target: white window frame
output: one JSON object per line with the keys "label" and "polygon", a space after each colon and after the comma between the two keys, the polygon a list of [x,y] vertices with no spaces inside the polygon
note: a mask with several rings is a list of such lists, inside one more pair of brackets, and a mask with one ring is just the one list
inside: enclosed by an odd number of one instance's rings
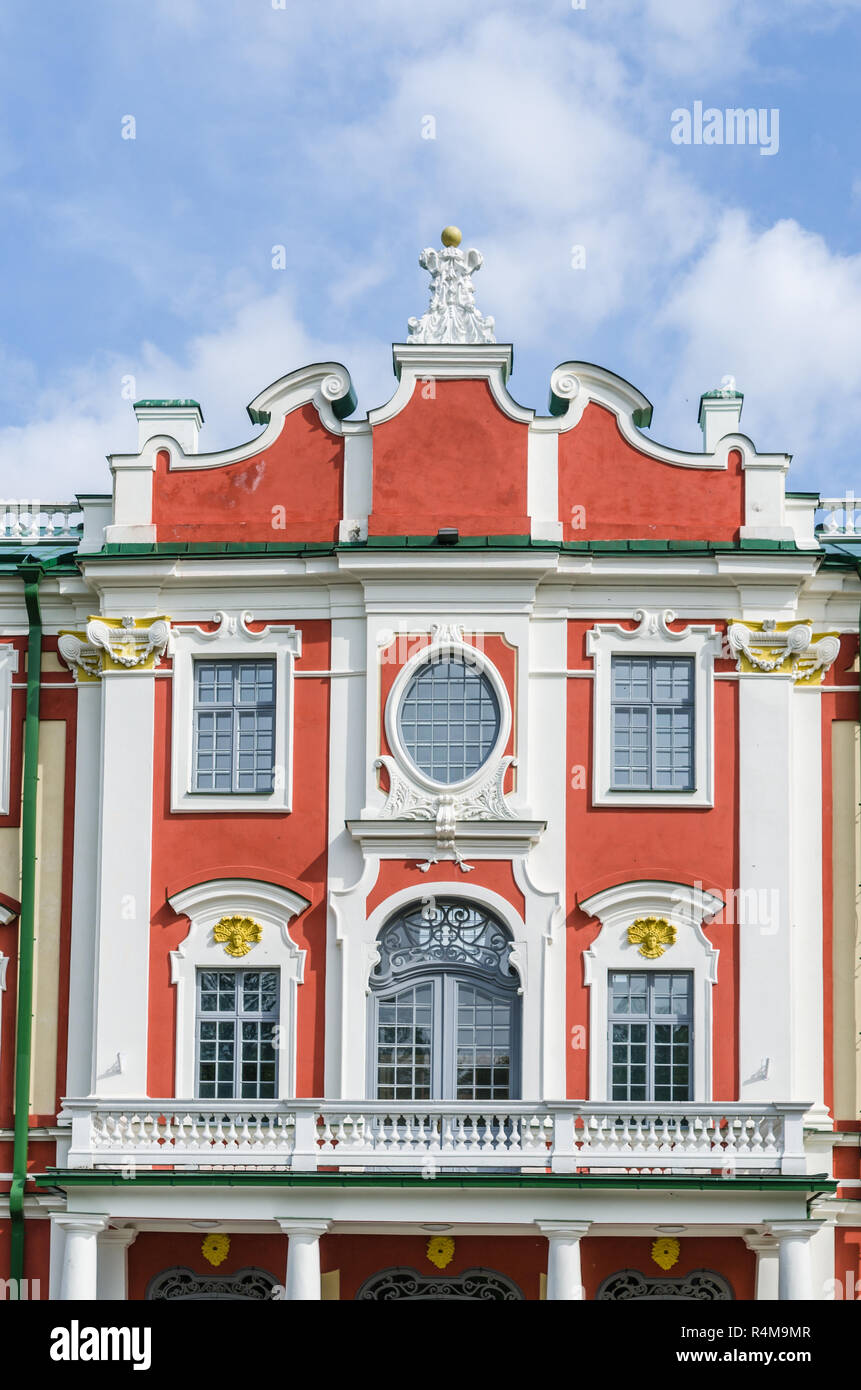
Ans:
{"label": "white window frame", "polygon": [[[220,627],[208,633],[193,625],[174,626],[171,797],[171,812],[259,812],[289,813],[292,809],[294,698],[294,663],[301,654],[301,633],[294,627],[269,625],[259,632],[248,629],[253,616],[246,612],[236,615],[220,614]],[[275,760],[273,790],[267,793],[194,792],[194,660],[199,659],[217,661],[245,661],[269,658],[275,661]]]}
{"label": "white window frame", "polygon": [[[640,622],[635,630],[626,630],[617,624],[596,626],[587,633],[587,654],[594,659],[593,762],[592,803],[597,806],[684,807],[710,807],[714,805],[714,662],[721,649],[721,634],[715,627],[708,625],[689,626],[678,632],[668,626],[676,617],[671,610],[655,613],[640,609],[634,615]],[[692,790],[612,789],[613,710],[612,705],[612,660],[614,656],[647,656],[661,658],[692,657],[694,670],[694,761]]]}
{"label": "white window frame", "polygon": [[12,699],[13,675],[19,670],[19,654],[17,648],[9,643],[2,643],[0,647],[0,815],[9,815],[11,800],[11,767]]}
{"label": "white window frame", "polygon": [[[610,1102],[608,1047],[609,1000],[609,975],[614,972],[690,972],[693,976],[692,1104],[706,1103],[712,1099],[713,1067],[713,1013],[712,988],[717,981],[718,950],[707,940],[701,923],[721,910],[724,901],[717,895],[686,884],[649,880],[624,883],[598,893],[579,903],[583,911],[601,922],[601,929],[589,949],[583,953],[585,984],[589,990],[590,1101]],[[676,940],[659,958],[647,959],[639,954],[639,946],[628,941],[628,928],[640,918],[661,917],[677,928]],[[617,1102],[620,1106],[635,1105],[642,1102]],[[679,1106],[683,1102],[665,1102],[669,1107]]]}
{"label": "white window frame", "polygon": [[[279,1031],[278,1099],[295,1098],[297,1037],[297,991],[303,981],[306,952],[298,947],[289,934],[289,921],[310,906],[309,901],[291,890],[259,880],[213,879],[183,890],[168,899],[175,912],[190,917],[190,930],[178,949],[171,951],[171,982],[176,988],[176,1034],[175,1097],[192,1100],[197,1092],[196,1061],[197,970],[252,969],[273,969],[279,971]],[[262,939],[243,957],[233,957],[225,952],[224,944],[213,941],[213,927],[222,918],[236,915],[250,918],[262,926]]]}
{"label": "white window frame", "polygon": [[[437,627],[431,642],[412,657],[402,668],[392,685],[385,705],[385,726],[388,743],[402,776],[425,793],[464,795],[481,783],[491,779],[498,768],[508,741],[512,723],[511,704],[504,680],[495,666],[480,648],[464,641],[460,634],[460,627]],[[493,748],[477,770],[464,779],[451,783],[439,782],[427,776],[415,763],[401,741],[398,725],[398,714],[401,702],[413,678],[423,666],[450,656],[462,661],[488,679],[498,702],[500,726]]]}

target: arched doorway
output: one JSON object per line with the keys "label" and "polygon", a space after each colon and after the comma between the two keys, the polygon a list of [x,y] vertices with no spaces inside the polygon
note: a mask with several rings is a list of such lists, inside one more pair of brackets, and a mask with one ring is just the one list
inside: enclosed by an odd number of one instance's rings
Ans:
{"label": "arched doorway", "polygon": [[695,1270],[684,1276],[675,1278],[646,1276],[636,1270],[627,1269],[613,1274],[603,1281],[596,1294],[596,1301],[643,1301],[647,1300],[716,1301],[730,1301],[735,1298],[731,1285],[723,1276],[710,1270]]}
{"label": "arched doorway", "polygon": [[510,961],[513,945],[509,930],[486,909],[464,900],[429,897],[402,910],[387,922],[377,939],[380,958],[370,979],[372,1002],[370,1025],[370,1091],[377,1099],[397,1101],[434,1100],[504,1101],[520,1097],[521,983]]}
{"label": "arched doorway", "polygon": [[357,1301],[395,1301],[399,1300],[448,1301],[524,1301],[524,1294],[512,1280],[496,1271],[480,1268],[472,1268],[454,1276],[421,1274],[413,1268],[399,1267],[379,1272],[364,1282],[356,1294]]}
{"label": "arched doorway", "polygon": [[177,1300],[202,1301],[222,1300],[227,1301],[270,1301],[281,1287],[276,1277],[264,1270],[252,1267],[244,1268],[231,1275],[200,1275],[188,1268],[177,1267],[162,1272],[152,1279],[147,1287],[145,1297],[147,1301]]}

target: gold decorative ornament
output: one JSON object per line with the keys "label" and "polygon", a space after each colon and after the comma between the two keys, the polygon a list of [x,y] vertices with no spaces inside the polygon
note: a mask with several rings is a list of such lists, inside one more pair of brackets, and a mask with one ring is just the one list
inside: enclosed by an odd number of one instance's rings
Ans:
{"label": "gold decorative ornament", "polygon": [[217,1266],[224,1262],[228,1255],[230,1247],[230,1238],[228,1234],[212,1232],[206,1236],[201,1245],[201,1251],[205,1259],[213,1266]]}
{"label": "gold decorative ornament", "polygon": [[453,1238],[446,1236],[436,1236],[429,1239],[427,1246],[427,1259],[438,1268],[442,1270],[451,1263],[455,1250],[455,1242]]}
{"label": "gold decorative ornament", "polygon": [[223,917],[213,928],[213,938],[216,943],[224,943],[225,953],[233,957],[241,957],[246,955],[254,945],[262,940],[262,926],[251,918],[238,916]]}
{"label": "gold decorative ornament", "polygon": [[666,1271],[670,1269],[678,1262],[680,1254],[680,1243],[677,1239],[670,1237],[661,1237],[653,1242],[651,1249],[651,1258],[659,1267]]}
{"label": "gold decorative ornament", "polygon": [[677,928],[665,919],[651,917],[635,921],[628,929],[628,942],[633,945],[639,944],[639,954],[648,959],[656,959],[662,956],[666,947],[674,944],[677,937]]}
{"label": "gold decorative ornament", "polygon": [[444,228],[441,234],[441,241],[443,246],[450,247],[455,247],[461,244],[462,238],[462,234],[459,228],[453,225],[449,225]]}

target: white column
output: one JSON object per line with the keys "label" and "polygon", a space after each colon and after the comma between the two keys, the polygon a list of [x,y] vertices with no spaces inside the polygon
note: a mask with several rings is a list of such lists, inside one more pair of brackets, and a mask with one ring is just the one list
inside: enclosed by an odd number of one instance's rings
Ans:
{"label": "white column", "polygon": [[812,848],[822,846],[822,699],[816,688],[795,688],[792,701],[792,746],[790,759],[793,799],[789,857],[792,875],[791,924],[792,1028],[791,1099],[814,1103],[804,1123],[832,1133],[832,1122],[824,1101],[824,1004],[822,855]]}
{"label": "white column", "polygon": [[740,1100],[748,1102],[798,1099],[813,1100],[813,1096],[796,1097],[792,1089],[791,1060],[793,1049],[791,1001],[792,997],[790,934],[791,878],[790,834],[792,799],[791,754],[791,717],[794,688],[792,676],[757,673],[739,678],[739,894],[734,907],[739,936],[739,1048]]}
{"label": "white column", "polygon": [[101,1233],[98,1238],[98,1261],[97,1294],[99,1301],[128,1301],[128,1249],[137,1237],[138,1231],[133,1226],[116,1229],[110,1229]]}
{"label": "white column", "polygon": [[778,1299],[788,1301],[799,1301],[810,1300],[813,1296],[813,1286],[810,1242],[823,1223],[811,1221],[769,1223],[769,1232],[777,1238],[779,1246],[779,1264]]}
{"label": "white column", "polygon": [[756,1256],[755,1301],[778,1300],[778,1242],[776,1237],[768,1234],[745,1234],[743,1238],[748,1249],[754,1251]]}
{"label": "white column", "polygon": [[105,672],[102,678],[102,740],[98,910],[96,951],[95,1050],[94,1095],[146,1096],[147,1092],[147,1032],[150,920],[154,713],[154,677],[152,672]]}
{"label": "white column", "polygon": [[549,1240],[546,1301],[577,1301],[585,1299],[585,1292],[582,1284],[580,1240],[588,1231],[592,1222],[537,1221],[538,1229]]}
{"label": "white column", "polygon": [[98,1215],[62,1215],[51,1218],[65,1233],[62,1272],[59,1298],[64,1301],[97,1300],[98,1236],[107,1226],[109,1217]]}
{"label": "white column", "polygon": [[288,1253],[285,1283],[285,1300],[319,1301],[321,1297],[320,1238],[328,1230],[331,1223],[323,1220],[297,1218],[293,1219],[278,1219],[279,1226],[288,1239]]}

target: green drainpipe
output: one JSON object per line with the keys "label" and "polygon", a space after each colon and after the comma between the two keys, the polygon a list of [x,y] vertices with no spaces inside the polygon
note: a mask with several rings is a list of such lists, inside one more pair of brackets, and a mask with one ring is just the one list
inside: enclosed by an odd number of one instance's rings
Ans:
{"label": "green drainpipe", "polygon": [[29,626],[27,654],[26,710],[24,732],[24,761],[21,824],[21,871],[15,1068],[13,1176],[9,1199],[11,1226],[11,1278],[20,1282],[24,1276],[25,1227],[23,1207],[28,1155],[32,1032],[35,919],[36,845],[36,809],[40,728],[39,713],[42,642],[42,624],[38,593],[39,583],[43,573],[41,566],[34,564],[21,567]]}

